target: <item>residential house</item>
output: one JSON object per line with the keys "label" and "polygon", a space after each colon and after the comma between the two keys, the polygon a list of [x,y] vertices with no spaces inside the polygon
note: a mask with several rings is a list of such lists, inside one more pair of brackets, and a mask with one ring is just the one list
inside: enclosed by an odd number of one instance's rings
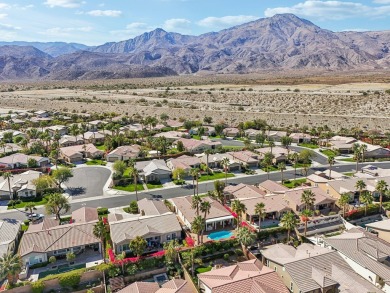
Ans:
{"label": "residential house", "polygon": [[275,195],[267,195],[262,197],[252,198],[241,200],[241,203],[245,204],[246,209],[244,213],[244,217],[249,223],[254,224],[258,224],[259,217],[255,210],[257,204],[262,203],[264,204],[265,212],[264,219],[269,220],[279,220],[283,215],[283,214],[292,210],[284,199],[284,194],[277,194]]}
{"label": "residential house", "polygon": [[107,154],[106,158],[108,162],[113,162],[119,160],[124,161],[128,161],[128,160],[137,158],[140,154],[141,150],[141,146],[135,144],[131,145],[121,146],[112,151],[108,154]]}
{"label": "residential house", "polygon": [[49,158],[37,156],[30,155],[26,155],[21,153],[18,153],[0,158],[0,166],[3,166],[3,168],[15,169],[18,168],[24,168],[28,166],[28,163],[29,159],[34,159],[37,163],[38,167],[44,167],[50,164],[50,162]]}
{"label": "residential house", "polygon": [[360,172],[371,176],[368,177],[390,177],[390,169],[385,169],[375,166],[371,165],[361,166]]}
{"label": "residential house", "polygon": [[105,140],[105,136],[101,133],[99,132],[95,132],[87,131],[89,132],[85,132],[83,136],[84,138],[85,143],[99,144],[103,144]]}
{"label": "residential house", "polygon": [[322,239],[323,241],[322,245],[327,248],[331,248],[337,251],[340,256],[351,266],[356,273],[374,285],[379,287],[385,292],[390,292],[390,267],[388,261],[390,254],[390,244],[371,233],[366,231],[362,228],[352,228],[339,235]]}
{"label": "residential house", "polygon": [[226,158],[230,159],[229,160],[228,168],[229,172],[234,171],[240,171],[241,169],[241,164],[238,162],[234,161],[232,156],[228,154],[225,154],[215,153],[213,154],[204,154],[200,157],[199,158],[202,163],[207,165],[208,163],[209,168],[216,169],[224,169],[224,166],[222,165],[222,161]]}
{"label": "residential house", "polygon": [[223,129],[223,134],[228,137],[238,137],[240,133],[240,130],[237,128],[230,127],[228,128]]}
{"label": "residential house", "polygon": [[66,147],[71,146],[80,145],[84,144],[84,140],[82,136],[80,135],[75,136],[69,135],[65,135],[61,137],[59,141],[59,145],[62,147]]}
{"label": "residential house", "polygon": [[188,155],[184,155],[177,158],[167,160],[167,166],[173,171],[179,168],[184,170],[187,176],[188,176],[192,168],[199,168],[201,163],[200,159],[196,157],[186,156]]}
{"label": "residential house", "polygon": [[139,175],[144,179],[145,183],[150,182],[159,182],[169,180],[172,174],[171,169],[169,169],[164,160],[153,159],[152,161],[146,161],[138,162],[136,163],[136,167],[139,172]]}
{"label": "residential house", "polygon": [[278,244],[270,246],[261,251],[264,263],[277,274],[284,284],[289,290],[289,292],[314,293],[324,293],[341,292],[345,293],[354,292],[381,292],[380,290],[355,273],[348,263],[336,252],[328,249],[305,243],[295,247],[284,244]]}
{"label": "residential house", "polygon": [[258,184],[258,188],[263,191],[267,194],[283,194],[290,189],[283,185],[271,180],[267,180],[263,182]]}
{"label": "residential house", "polygon": [[237,264],[212,270],[204,273],[198,274],[198,285],[202,292],[209,293],[235,292],[246,293],[288,293],[289,291],[275,271],[265,266],[257,259],[255,259],[246,261],[237,263]]}
{"label": "residential house", "polygon": [[5,254],[14,254],[18,246],[20,235],[21,237],[21,224],[22,223],[17,220],[13,219],[4,219],[0,220],[0,256],[3,256]]}
{"label": "residential house", "polygon": [[47,118],[51,115],[50,114],[48,111],[42,110],[40,110],[33,113],[35,114],[37,118]]}
{"label": "residential house", "polygon": [[[18,137],[26,138],[27,136],[24,132],[11,130],[7,130],[5,131],[1,131],[0,134],[0,140],[3,140],[4,138],[4,134],[7,133],[12,133],[12,137],[14,140],[17,136]],[[13,141],[9,141],[10,144]]]}
{"label": "residential house", "polygon": [[372,233],[378,235],[379,238],[390,243],[390,219],[386,219],[386,220],[365,224],[367,230]]}
{"label": "residential house", "polygon": [[250,129],[246,129],[244,132],[246,137],[247,137],[251,140],[255,140],[257,135],[259,134],[263,134],[263,131],[262,130]]}
{"label": "residential house", "polygon": [[206,150],[215,150],[219,147],[222,146],[221,142],[217,141],[205,140],[201,140],[191,139],[181,138],[179,139],[172,144],[177,147],[177,142],[181,141],[184,147],[185,151],[189,152],[193,154],[199,154],[205,151]]}
{"label": "residential house", "polygon": [[129,245],[130,241],[139,236],[143,237],[148,243],[148,250],[159,249],[163,243],[176,239],[181,239],[182,230],[175,214],[171,213],[167,213],[169,214],[135,217],[126,218],[124,214],[109,214],[108,219],[110,226],[110,233],[115,253],[119,253],[130,250]]}
{"label": "residential house", "polygon": [[321,188],[317,187],[299,187],[301,188],[290,189],[284,193],[284,198],[288,205],[297,215],[305,209],[305,205],[301,201],[302,194],[306,190],[311,190],[314,194],[314,200],[313,209],[322,212],[328,212],[334,209],[336,200],[325,193]]}
{"label": "residential house", "polygon": [[281,141],[282,137],[283,137],[287,136],[287,132],[283,131],[275,131],[271,130],[267,132],[267,138],[277,142]]}
{"label": "residential house", "polygon": [[87,125],[90,131],[96,131],[102,127],[103,125],[108,123],[108,122],[101,120],[93,120],[95,121],[91,121],[87,123]]}
{"label": "residential house", "polygon": [[138,201],[138,207],[141,215],[148,216],[153,216],[166,214],[171,212],[167,207],[164,202],[163,200],[157,199],[149,199],[145,198],[143,199]]}
{"label": "residential house", "polygon": [[237,151],[235,152],[228,152],[228,153],[232,158],[235,161],[239,163],[246,168],[254,168],[258,167],[259,162],[260,158],[260,155],[250,151]]}
{"label": "residential house", "polygon": [[[68,252],[72,252],[77,255],[87,250],[94,251],[98,254],[101,249],[101,241],[93,233],[93,228],[97,221],[97,209],[92,217],[89,209],[83,208],[72,212],[72,219],[77,219],[74,223],[62,225],[56,220],[50,218],[46,218],[42,221],[38,223],[31,223],[27,231],[23,234],[19,248],[19,254],[22,259],[22,263],[26,266],[47,262],[51,256],[60,257],[64,257]],[[82,216],[79,215],[85,212],[89,215],[84,217],[84,222]]]}
{"label": "residential house", "polygon": [[229,185],[224,188],[224,193],[226,194],[226,198],[230,200],[239,199],[237,200],[242,200],[252,198],[261,198],[265,196],[267,192],[265,192],[253,185],[249,185],[241,183],[237,185]]}
{"label": "residential house", "polygon": [[13,153],[21,151],[23,148],[20,146],[16,144],[12,143],[7,143],[1,148],[0,149],[0,154],[4,155],[9,153]]}
{"label": "residential house", "polygon": [[161,137],[165,137],[169,142],[173,142],[179,139],[184,137],[189,138],[189,134],[184,132],[174,131],[170,131],[166,132],[161,132],[154,135],[155,138]]}
{"label": "residential house", "polygon": [[104,152],[98,149],[92,144],[87,144],[83,145],[78,145],[60,148],[60,158],[68,163],[73,163],[80,162],[87,158],[93,159],[101,157],[104,155]]}
{"label": "residential house", "polygon": [[257,149],[255,149],[255,152],[259,153],[261,156],[260,155],[260,160],[263,159],[265,154],[268,153],[272,153],[273,157],[273,163],[276,164],[277,164],[281,162],[286,162],[289,160],[288,155],[292,155],[293,154],[297,152],[295,152],[287,149],[283,147],[276,146],[271,149],[270,147],[266,147]]}
{"label": "residential house", "polygon": [[53,137],[57,134],[61,136],[61,137],[68,134],[68,127],[63,125],[54,125],[46,128],[46,129],[51,137]]}
{"label": "residential house", "polygon": [[291,137],[293,142],[296,143],[310,143],[313,138],[310,134],[302,133],[291,133],[289,136]]}
{"label": "residential house", "polygon": [[[207,196],[201,199],[209,202],[211,206],[209,215],[207,213],[206,224],[206,231],[209,231],[226,227],[232,225],[234,217],[232,215],[222,204],[215,200]],[[182,197],[172,198],[168,200],[174,205],[175,212],[184,224],[191,230],[191,224],[197,215],[196,214],[196,210],[192,208],[192,196],[186,196]]]}
{"label": "residential house", "polygon": [[135,282],[119,291],[117,293],[196,293],[193,288],[186,280],[180,279],[173,279],[165,283],[160,286],[157,282]]}
{"label": "residential house", "polygon": [[8,183],[8,179],[0,178],[0,199],[8,199],[19,198],[32,197],[36,197],[36,187],[33,183],[34,180],[40,177],[43,174],[40,172],[30,170],[20,174],[14,174],[10,179],[9,185]]}

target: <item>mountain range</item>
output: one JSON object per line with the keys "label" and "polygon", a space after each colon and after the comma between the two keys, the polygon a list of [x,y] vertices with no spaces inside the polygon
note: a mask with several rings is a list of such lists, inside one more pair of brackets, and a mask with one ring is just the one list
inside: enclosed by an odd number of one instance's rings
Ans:
{"label": "mountain range", "polygon": [[100,79],[165,76],[188,74],[230,74],[268,72],[292,70],[332,71],[365,70],[387,70],[390,65],[390,31],[366,32],[333,32],[319,27],[309,21],[290,14],[281,14],[240,25],[217,32],[208,33],[198,36],[189,36],[157,29],[128,40],[108,43],[93,47],[80,44],[59,42],[43,43],[14,42],[10,43],[0,42],[0,80],[57,80]]}

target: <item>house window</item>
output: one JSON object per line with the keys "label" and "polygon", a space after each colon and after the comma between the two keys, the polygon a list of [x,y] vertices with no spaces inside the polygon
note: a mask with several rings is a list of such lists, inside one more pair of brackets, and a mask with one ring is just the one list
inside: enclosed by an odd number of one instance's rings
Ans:
{"label": "house window", "polygon": [[270,265],[269,260],[266,261],[266,266],[269,267]]}
{"label": "house window", "polygon": [[171,235],[168,235],[166,236],[168,241],[171,240]]}
{"label": "house window", "polygon": [[25,196],[28,196],[28,192],[25,192]]}
{"label": "house window", "polygon": [[290,282],[290,291],[293,292],[295,292],[293,290],[293,286],[294,286],[293,282]]}
{"label": "house window", "polygon": [[176,239],[176,233],[172,233],[172,239]]}
{"label": "house window", "polygon": [[277,268],[278,267],[274,266],[274,271],[277,272]]}

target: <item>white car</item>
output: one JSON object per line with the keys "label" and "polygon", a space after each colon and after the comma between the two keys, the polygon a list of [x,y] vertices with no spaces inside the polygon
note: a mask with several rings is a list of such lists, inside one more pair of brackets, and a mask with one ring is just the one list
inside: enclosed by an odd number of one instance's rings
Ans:
{"label": "white car", "polygon": [[43,214],[39,214],[33,213],[34,214],[29,214],[28,217],[29,220],[33,220],[34,221],[39,220],[44,218],[44,215]]}

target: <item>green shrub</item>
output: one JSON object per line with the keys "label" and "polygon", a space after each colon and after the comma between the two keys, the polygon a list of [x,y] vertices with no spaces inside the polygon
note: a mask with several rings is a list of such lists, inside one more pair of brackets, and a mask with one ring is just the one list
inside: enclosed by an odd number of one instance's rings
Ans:
{"label": "green shrub", "polygon": [[59,276],[59,282],[61,286],[61,287],[65,288],[69,288],[69,287],[73,288],[77,288],[78,284],[79,285],[81,277],[81,274],[78,272],[71,271],[73,272],[66,273]]}
{"label": "green shrub", "polygon": [[98,215],[105,215],[109,213],[108,208],[99,208],[97,209]]}
{"label": "green shrub", "polygon": [[242,256],[243,255],[243,251],[241,249],[237,248],[236,250],[235,248],[235,254],[238,256]]}
{"label": "green shrub", "polygon": [[45,267],[48,265],[48,262],[44,262],[40,263],[29,266],[29,269],[33,269]]}
{"label": "green shrub", "polygon": [[224,258],[225,261],[229,261],[230,255],[228,254],[224,254],[223,258]]}
{"label": "green shrub", "polygon": [[43,281],[39,280],[33,283],[32,284],[32,293],[43,293],[44,289],[44,285]]}

